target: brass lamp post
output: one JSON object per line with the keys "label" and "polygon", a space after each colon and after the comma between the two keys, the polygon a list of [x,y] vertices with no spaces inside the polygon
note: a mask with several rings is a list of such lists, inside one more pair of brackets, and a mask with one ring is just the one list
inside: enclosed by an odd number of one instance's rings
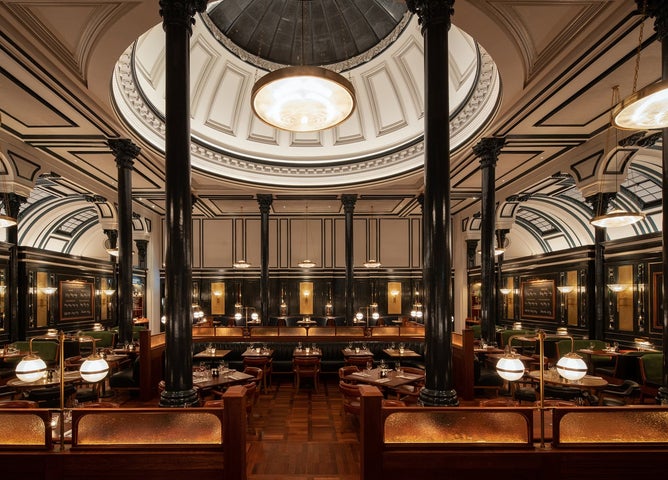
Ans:
{"label": "brass lamp post", "polygon": [[[15,370],[16,375],[19,380],[29,383],[38,381],[47,375],[47,365],[38,355],[33,353],[32,347],[34,339],[57,341],[59,345],[59,381],[60,393],[59,416],[60,442],[60,451],[64,450],[64,423],[65,399],[64,395],[65,387],[64,345],[65,335],[62,330],[54,334],[32,337],[29,342],[29,354],[18,363]],[[82,336],[78,338],[79,342],[84,341],[93,341],[93,352],[81,365],[79,372],[83,380],[90,383],[96,383],[104,379],[108,373],[109,366],[105,359],[97,355],[95,344],[98,339],[88,336]]]}
{"label": "brass lamp post", "polygon": [[568,380],[574,381],[579,380],[585,376],[587,371],[587,366],[583,359],[573,351],[574,347],[574,340],[572,336],[562,335],[548,335],[543,330],[539,330],[535,336],[531,337],[523,335],[514,335],[510,337],[508,341],[507,352],[497,363],[496,368],[498,374],[504,379],[510,381],[516,381],[523,377],[524,373],[524,366],[520,359],[519,355],[513,353],[511,348],[513,339],[519,339],[523,341],[539,341],[539,399],[540,421],[540,445],[543,449],[545,445],[544,392],[544,365],[545,361],[544,348],[544,342],[546,338],[557,338],[561,339],[568,338],[571,342],[571,351],[557,361],[557,370],[560,375]]}

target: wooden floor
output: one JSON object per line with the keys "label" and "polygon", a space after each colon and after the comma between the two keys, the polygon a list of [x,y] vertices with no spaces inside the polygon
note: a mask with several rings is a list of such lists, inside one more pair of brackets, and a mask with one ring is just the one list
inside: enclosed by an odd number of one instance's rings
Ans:
{"label": "wooden floor", "polygon": [[[359,447],[359,419],[342,411],[342,396],[338,390],[338,376],[323,376],[317,394],[311,385],[303,385],[298,393],[293,385],[291,376],[275,377],[267,393],[261,394],[248,422],[248,445],[247,460],[249,480],[276,480],[283,479],[306,480],[360,480]],[[142,403],[131,397],[123,396],[112,399],[125,406],[155,406],[158,402]]]}

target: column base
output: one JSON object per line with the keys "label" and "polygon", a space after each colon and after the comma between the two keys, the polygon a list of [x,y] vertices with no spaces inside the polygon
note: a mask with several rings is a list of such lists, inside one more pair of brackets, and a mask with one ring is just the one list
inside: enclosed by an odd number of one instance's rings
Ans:
{"label": "column base", "polygon": [[444,391],[440,390],[434,390],[425,388],[421,388],[419,396],[419,403],[424,406],[458,406],[459,404],[457,394],[454,389]]}
{"label": "column base", "polygon": [[166,390],[161,392],[159,406],[162,407],[190,407],[199,405],[199,398],[196,391],[193,389],[188,390],[178,391],[170,391]]}

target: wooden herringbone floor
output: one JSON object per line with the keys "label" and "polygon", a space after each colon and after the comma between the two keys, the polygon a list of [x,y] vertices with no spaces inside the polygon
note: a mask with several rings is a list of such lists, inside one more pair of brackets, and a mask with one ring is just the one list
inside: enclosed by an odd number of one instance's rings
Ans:
{"label": "wooden herringbone floor", "polygon": [[[302,385],[299,392],[294,388],[291,375],[275,377],[269,391],[261,394],[248,421],[248,443],[247,460],[249,480],[360,480],[359,447],[359,422],[357,418],[343,412],[341,395],[337,387],[339,378],[334,375],[322,375],[319,391],[315,392],[312,385]],[[126,406],[155,406],[158,400],[143,404],[124,393],[111,400]]]}
{"label": "wooden herringbone floor", "polygon": [[324,376],[317,394],[311,386],[303,386],[298,393],[293,386],[291,377],[275,379],[268,393],[261,395],[249,420],[249,448],[247,456],[249,480],[291,479],[308,480],[359,480],[359,423],[357,418],[343,412],[341,395],[337,387],[337,378]]}

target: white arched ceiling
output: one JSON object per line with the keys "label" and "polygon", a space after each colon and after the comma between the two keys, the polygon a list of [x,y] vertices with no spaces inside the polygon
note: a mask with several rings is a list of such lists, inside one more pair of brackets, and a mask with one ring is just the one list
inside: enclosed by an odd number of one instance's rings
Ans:
{"label": "white arched ceiling", "polygon": [[[401,34],[382,53],[344,72],[356,88],[357,107],[351,118],[338,127],[315,133],[290,133],[267,126],[254,115],[250,107],[250,94],[254,82],[266,73],[223,48],[204,20],[195,23],[191,40],[191,125],[193,144],[191,149],[193,168],[214,175],[259,185],[291,187],[298,185],[318,187],[365,183],[398,176],[420,169],[423,164],[424,89],[423,40],[416,18],[412,18]],[[159,150],[164,151],[164,79],[165,75],[164,32],[161,25],[157,25],[130,47],[118,62],[113,83],[114,100],[118,112],[130,128]],[[449,56],[450,71],[451,148],[455,149],[471,138],[489,119],[495,111],[500,93],[498,74],[493,60],[464,32],[453,26],[449,33],[451,45]]]}

